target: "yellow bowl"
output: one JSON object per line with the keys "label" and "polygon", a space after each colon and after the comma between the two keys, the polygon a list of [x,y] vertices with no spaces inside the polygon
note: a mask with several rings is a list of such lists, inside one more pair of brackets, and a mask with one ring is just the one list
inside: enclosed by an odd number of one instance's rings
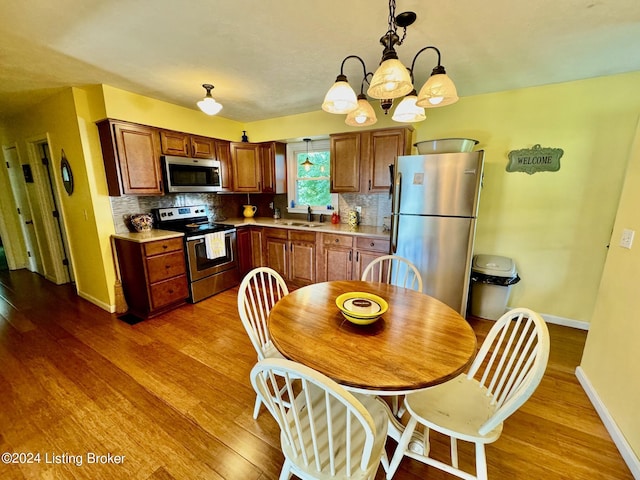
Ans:
{"label": "yellow bowl", "polygon": [[388,305],[386,301],[380,297],[376,295],[364,292],[349,292],[341,295],[336,298],[336,304],[345,318],[354,324],[363,325],[370,324],[374,322],[387,311]]}

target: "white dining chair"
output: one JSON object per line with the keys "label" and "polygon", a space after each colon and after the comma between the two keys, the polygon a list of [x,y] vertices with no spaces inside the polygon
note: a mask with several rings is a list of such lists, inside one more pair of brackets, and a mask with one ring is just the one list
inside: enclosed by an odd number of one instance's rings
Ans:
{"label": "white dining chair", "polygon": [[[284,480],[294,475],[304,480],[317,479],[350,479],[355,480],[374,479],[381,461],[386,471],[388,464],[385,449],[388,421],[388,415],[380,399],[376,396],[353,394],[326,376],[304,365],[289,360],[273,358],[259,361],[251,371],[251,382],[258,395],[281,428],[281,447],[285,459],[279,479]],[[294,398],[292,403],[283,402],[284,398]]]}
{"label": "white dining chair", "polygon": [[[273,269],[266,267],[259,267],[250,271],[244,278],[240,285],[237,298],[238,312],[246,331],[257,354],[258,361],[268,358],[284,358],[272,344],[267,327],[267,321],[270,311],[277,301],[289,293],[288,288],[283,278]],[[253,414],[254,419],[258,418],[261,402],[257,396]]]}
{"label": "white dining chair", "polygon": [[[492,443],[500,437],[504,421],[518,409],[532,394],[542,379],[547,364],[550,346],[548,330],[544,320],[537,313],[525,308],[516,308],[504,314],[489,331],[468,373],[460,375],[452,380],[406,396],[404,403],[410,417],[392,458],[386,479],[391,479],[405,455],[464,479],[487,479],[485,444]],[[429,429],[448,435],[451,441],[451,464],[429,457]],[[462,470],[458,467],[457,440],[475,443],[475,475]],[[419,423],[425,428],[421,434],[415,429]]]}
{"label": "white dining chair", "polygon": [[365,267],[361,277],[361,281],[371,281],[391,284],[411,289],[422,292],[423,288],[422,278],[419,271],[416,266],[407,259],[403,257],[395,255],[384,255],[375,259]]}
{"label": "white dining chair", "polygon": [[[395,255],[384,255],[375,259],[365,267],[361,277],[361,281],[369,281],[392,284],[422,292],[423,288],[422,278],[419,271],[415,265],[407,259],[403,257]],[[394,415],[401,416],[403,411],[399,404],[402,396],[391,396],[391,408]]]}

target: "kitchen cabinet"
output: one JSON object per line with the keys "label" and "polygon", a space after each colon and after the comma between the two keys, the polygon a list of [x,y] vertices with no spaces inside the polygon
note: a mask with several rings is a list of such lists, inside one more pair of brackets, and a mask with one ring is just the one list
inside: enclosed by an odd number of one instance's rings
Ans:
{"label": "kitchen cabinet", "polygon": [[232,174],[231,153],[230,142],[216,139],[215,144],[216,158],[219,162],[220,160],[221,182],[222,191],[233,192]]}
{"label": "kitchen cabinet", "polygon": [[276,228],[266,228],[265,233],[265,249],[267,265],[277,271],[287,281],[300,286],[316,282],[316,232],[309,232]]}
{"label": "kitchen cabinet", "polygon": [[355,258],[355,262],[353,266],[353,279],[360,279],[365,268],[375,259],[381,256],[389,254],[390,248],[390,240],[372,237],[356,236],[354,250]]}
{"label": "kitchen cabinet", "polygon": [[241,277],[244,277],[253,267],[252,248],[251,229],[247,227],[237,228],[237,247],[239,267]]}
{"label": "kitchen cabinet", "polygon": [[262,192],[277,194],[286,193],[286,145],[279,142],[266,142],[260,144],[260,160],[262,184]]}
{"label": "kitchen cabinet", "polygon": [[182,237],[144,242],[133,241],[115,237],[115,245],[120,268],[123,289],[129,308],[129,313],[141,318],[149,318],[169,310],[185,303],[189,295],[187,282],[185,258]]}
{"label": "kitchen cabinet", "polygon": [[230,147],[233,191],[244,193],[286,193],[286,166],[285,157],[286,145],[279,142],[251,143],[244,142],[231,142]]}
{"label": "kitchen cabinet", "polygon": [[330,136],[331,176],[331,193],[381,193],[389,191],[391,183],[389,165],[394,163],[397,156],[411,153],[412,127],[395,128],[335,134]]}
{"label": "kitchen cabinet", "polygon": [[320,233],[319,238],[319,245],[320,253],[318,257],[318,276],[317,281],[348,280],[358,280],[362,277],[362,273],[368,264],[376,258],[389,253],[390,243],[389,239],[341,234]]}
{"label": "kitchen cabinet", "polygon": [[193,135],[181,132],[166,130],[160,130],[161,150],[163,155],[171,155],[195,158],[212,159],[216,157],[215,140],[214,138]]}
{"label": "kitchen cabinet", "polygon": [[252,260],[252,268],[255,268],[267,265],[265,251],[264,228],[260,227],[251,227],[250,231],[251,239],[251,244],[252,252],[251,250]]}
{"label": "kitchen cabinet", "polygon": [[101,145],[109,196],[132,195],[163,195],[163,190],[160,160],[160,150],[158,130],[152,127],[109,119],[97,123]]}
{"label": "kitchen cabinet", "polygon": [[352,280],[353,262],[353,236],[349,235],[333,234],[321,233],[319,243],[320,254],[318,257],[318,281],[348,280]]}

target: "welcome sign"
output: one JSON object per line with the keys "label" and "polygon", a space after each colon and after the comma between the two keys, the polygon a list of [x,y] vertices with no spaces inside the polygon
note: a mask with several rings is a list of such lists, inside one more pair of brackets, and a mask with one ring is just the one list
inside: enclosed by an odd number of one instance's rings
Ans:
{"label": "welcome sign", "polygon": [[529,149],[514,150],[508,153],[509,162],[506,168],[507,172],[524,172],[530,175],[537,172],[548,171],[558,171],[560,168],[560,159],[564,153],[562,149],[558,148],[544,148],[537,144]]}

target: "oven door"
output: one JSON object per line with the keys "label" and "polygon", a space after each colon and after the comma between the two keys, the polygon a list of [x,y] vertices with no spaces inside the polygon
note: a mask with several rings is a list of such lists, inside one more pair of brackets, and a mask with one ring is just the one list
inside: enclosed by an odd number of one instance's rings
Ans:
{"label": "oven door", "polygon": [[220,162],[216,160],[186,158],[166,156],[163,158],[165,170],[165,178],[167,191],[172,193],[181,192],[215,192],[220,191],[222,187],[221,182]]}
{"label": "oven door", "polygon": [[187,237],[186,242],[188,268],[190,279],[193,282],[229,270],[238,268],[238,260],[236,254],[237,249],[235,228],[234,230],[225,231],[225,255],[214,259],[207,258],[205,240],[205,235],[200,235],[191,237]]}

